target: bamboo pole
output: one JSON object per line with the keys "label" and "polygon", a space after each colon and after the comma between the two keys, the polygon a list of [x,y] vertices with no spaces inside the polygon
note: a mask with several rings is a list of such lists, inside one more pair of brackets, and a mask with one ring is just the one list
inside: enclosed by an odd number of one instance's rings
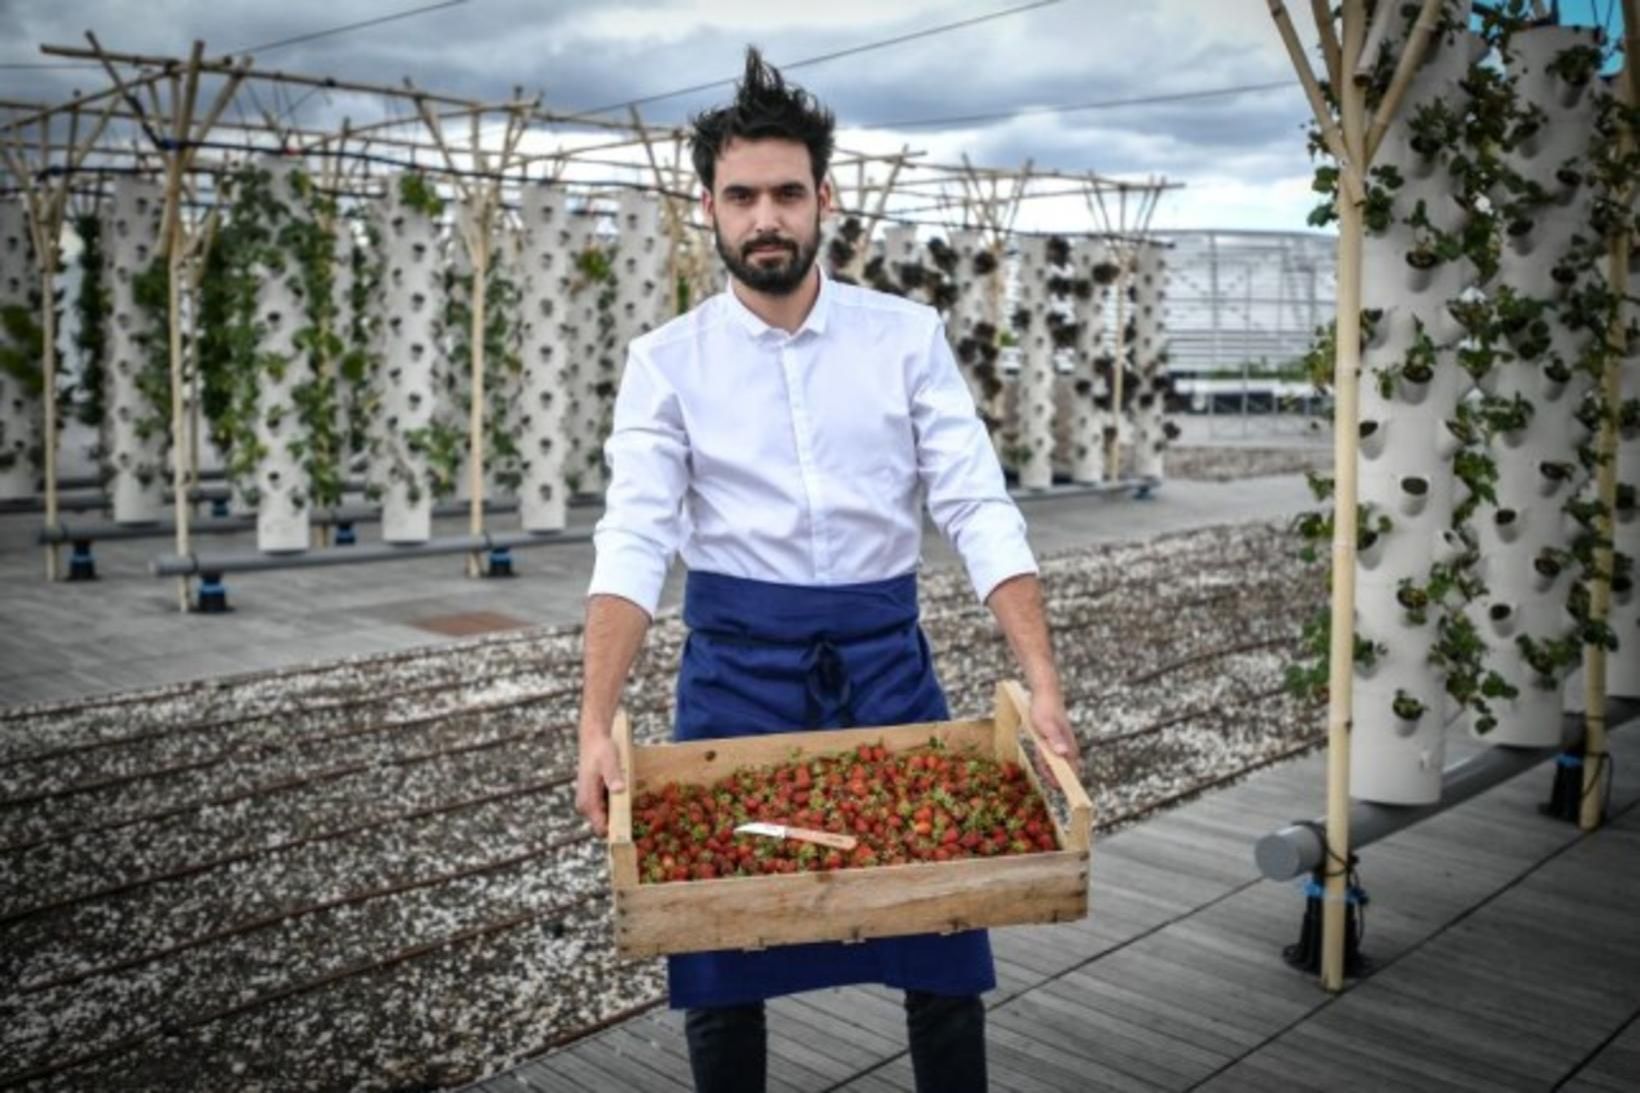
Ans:
{"label": "bamboo pole", "polygon": [[[1113,482],[1121,479],[1121,452],[1120,437],[1122,414],[1123,377],[1128,340],[1126,331],[1129,278],[1132,268],[1132,249],[1127,243],[1116,246],[1118,273],[1115,281],[1116,301],[1116,328],[1114,334],[1114,361],[1108,386],[1112,426],[1108,427],[1104,438],[1106,480]],[[1121,214],[1122,226],[1125,233],[1125,193],[1122,198],[1124,207]]]}
{"label": "bamboo pole", "polygon": [[[1389,86],[1372,117],[1371,123],[1366,133],[1363,157],[1363,169],[1373,161],[1383,138],[1418,67],[1422,64],[1433,32],[1438,24],[1438,17],[1443,0],[1423,0],[1422,7],[1406,42]],[[1383,10],[1391,6],[1385,4]]]}
{"label": "bamboo pole", "polygon": [[[253,76],[262,82],[417,99],[467,110],[484,107],[480,102],[412,88],[327,77],[318,77],[278,70],[257,70]],[[158,67],[164,70],[155,77],[174,75],[182,64],[177,58],[80,47],[48,45],[40,46],[41,54],[79,60],[96,60],[106,57],[109,62],[142,67]],[[249,63],[249,57],[236,60],[232,54],[215,59],[200,61],[200,74],[220,74],[230,72]],[[576,124],[596,128],[625,128],[618,123],[576,120]],[[568,119],[536,111],[531,114],[544,122],[564,121]],[[512,103],[507,106],[527,106],[527,103]],[[60,107],[47,112],[55,113]]]}
{"label": "bamboo pole", "polygon": [[[56,312],[54,294],[58,260],[56,243],[58,234],[54,231],[45,241],[45,248],[40,257],[42,284],[42,314],[44,342],[42,348],[43,398],[43,449],[46,495],[45,515],[46,527],[56,527],[58,519],[56,397]],[[58,580],[60,559],[56,543],[47,547],[46,568],[48,581]]]}
{"label": "bamboo pole", "polygon": [[[1343,990],[1350,841],[1350,744],[1353,694],[1355,579],[1357,528],[1357,449],[1362,257],[1364,224],[1361,207],[1341,185],[1336,330],[1334,441],[1335,493],[1329,663],[1327,858],[1323,903],[1322,986],[1331,993]],[[1353,178],[1357,195],[1364,187],[1364,90],[1355,80],[1346,80],[1339,90],[1344,138],[1350,158],[1341,167],[1341,179]],[[1361,0],[1343,0],[1342,65],[1351,72],[1362,54],[1365,12]]]}
{"label": "bamboo pole", "polygon": [[1330,85],[1336,93],[1342,81],[1341,47],[1333,24],[1328,0],[1311,0],[1312,15],[1317,29]]}
{"label": "bamboo pole", "polygon": [[[1358,161],[1349,154],[1348,143],[1328,108],[1300,43],[1285,6],[1285,0],[1268,0],[1269,9],[1306,95],[1327,148],[1340,165],[1340,181],[1350,201],[1363,201],[1364,171],[1360,171]],[[1348,88],[1356,86],[1354,80],[1345,80],[1333,89],[1341,102]],[[1346,56],[1347,63],[1342,66],[1343,70],[1354,71],[1355,59]],[[1357,170],[1344,170],[1347,165]]]}
{"label": "bamboo pole", "polygon": [[[1597,494],[1603,509],[1596,522],[1597,533],[1604,543],[1595,552],[1595,576],[1591,583],[1589,615],[1591,623],[1604,623],[1610,615],[1615,524],[1617,435],[1613,416],[1622,398],[1621,361],[1627,350],[1627,332],[1622,309],[1629,292],[1629,270],[1632,239],[1624,218],[1625,229],[1611,238],[1608,257],[1610,287],[1618,302],[1608,333],[1610,349],[1602,377],[1602,393],[1607,412],[1602,418],[1596,443],[1598,455]],[[1579,815],[1580,830],[1593,831],[1603,823],[1603,783],[1610,780],[1606,714],[1607,664],[1604,646],[1584,645],[1585,748]],[[1640,1],[1623,0],[1625,63],[1619,91],[1629,109],[1640,103],[1640,74],[1635,69],[1640,60]],[[1619,129],[1619,155],[1625,159],[1635,148],[1636,135],[1627,123]],[[1631,179],[1617,198],[1620,209],[1632,208],[1635,187]]]}
{"label": "bamboo pole", "polygon": [[[174,116],[171,146],[165,150],[167,177],[161,239],[167,255],[167,283],[172,419],[171,433],[176,551],[179,557],[190,553],[188,447],[185,442],[186,428],[180,289],[185,276],[186,240],[181,204],[181,192],[185,151],[180,145],[189,132],[197,93],[204,42],[194,41],[186,76],[186,88],[179,101],[173,96]],[[190,580],[182,575],[177,584],[179,611],[186,613],[190,605]]]}

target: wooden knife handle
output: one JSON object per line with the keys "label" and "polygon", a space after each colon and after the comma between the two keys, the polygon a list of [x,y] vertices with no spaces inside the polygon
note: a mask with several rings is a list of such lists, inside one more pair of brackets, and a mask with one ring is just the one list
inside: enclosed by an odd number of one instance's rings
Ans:
{"label": "wooden knife handle", "polygon": [[852,836],[811,829],[796,827],[787,825],[785,829],[786,838],[809,842],[846,851],[853,850],[857,844],[857,839]]}

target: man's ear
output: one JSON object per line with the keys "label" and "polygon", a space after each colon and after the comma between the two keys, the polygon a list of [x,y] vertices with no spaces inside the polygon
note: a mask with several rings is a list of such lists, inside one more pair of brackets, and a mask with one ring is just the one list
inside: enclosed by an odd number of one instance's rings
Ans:
{"label": "man's ear", "polygon": [[820,182],[817,191],[819,214],[823,218],[831,214],[834,210],[833,202],[834,194],[829,176]]}
{"label": "man's ear", "polygon": [[703,187],[700,199],[702,212],[709,223],[715,222],[715,205],[711,191]]}

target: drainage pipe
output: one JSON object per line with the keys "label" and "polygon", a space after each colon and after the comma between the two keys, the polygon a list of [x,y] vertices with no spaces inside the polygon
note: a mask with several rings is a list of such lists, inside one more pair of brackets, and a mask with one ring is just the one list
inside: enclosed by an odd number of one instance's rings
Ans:
{"label": "drainage pipe", "polygon": [[[1584,715],[1577,713],[1564,717],[1561,745],[1540,747],[1494,746],[1444,769],[1440,800],[1429,804],[1405,806],[1353,801],[1349,815],[1353,849],[1357,850],[1467,800],[1506,781],[1577,743],[1581,736]],[[1254,860],[1266,880],[1289,880],[1316,871],[1324,861],[1325,818],[1313,821],[1293,824],[1260,838],[1254,847]],[[1608,723],[1613,729],[1640,714],[1640,702],[1616,698],[1608,700]]]}

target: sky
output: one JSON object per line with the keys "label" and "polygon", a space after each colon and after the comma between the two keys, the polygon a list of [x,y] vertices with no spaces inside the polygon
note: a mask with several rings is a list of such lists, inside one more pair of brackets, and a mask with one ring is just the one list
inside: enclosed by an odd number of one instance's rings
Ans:
{"label": "sky", "polygon": [[[789,70],[789,77],[815,93],[837,114],[842,148],[888,153],[908,144],[931,162],[1017,167],[1025,164],[1139,180],[1158,175],[1185,184],[1162,199],[1154,227],[1305,230],[1312,171],[1303,138],[1309,111],[1263,0],[1052,0],[961,28]],[[508,98],[514,85],[543,93],[546,107],[563,112],[592,109],[735,76],[747,44],[757,44],[776,66],[1021,7],[1029,0],[835,0],[807,5],[764,0],[470,0],[364,29],[258,51],[258,67],[396,84],[408,76],[420,87],[496,102]],[[82,44],[88,28],[110,49],[184,56],[196,37],[215,55],[399,13],[437,0],[100,0],[0,0],[0,98],[50,100],[103,81],[96,69],[13,67],[54,63],[37,52],[39,43]],[[307,96],[292,115],[299,124],[319,127],[383,116],[382,102],[329,95]],[[1018,226],[1080,231],[1094,226],[1082,201],[1048,200],[1023,210]],[[643,104],[645,121],[670,126],[728,95],[727,85]],[[1260,85],[1276,88],[1182,101],[1048,112],[1040,109]],[[1617,0],[1572,0],[1567,15],[1596,23]],[[1306,3],[1288,0],[1306,47],[1314,40]],[[909,126],[896,123],[1008,113],[1027,112],[997,120]]]}

